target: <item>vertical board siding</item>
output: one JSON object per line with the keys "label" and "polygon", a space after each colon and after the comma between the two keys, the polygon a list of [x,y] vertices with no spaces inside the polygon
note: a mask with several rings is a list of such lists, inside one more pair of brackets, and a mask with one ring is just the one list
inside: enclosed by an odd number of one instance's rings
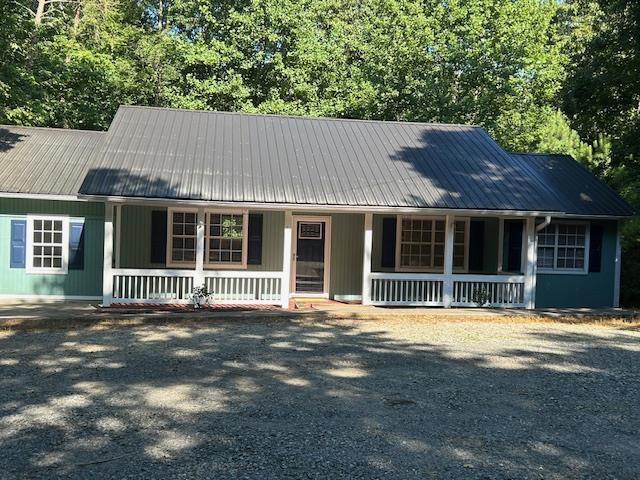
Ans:
{"label": "vertical board siding", "polygon": [[373,215],[373,225],[372,260],[372,272],[393,272],[396,270],[391,267],[382,267],[382,247],[383,225],[383,219],[389,217],[395,217],[395,215],[390,215]]}
{"label": "vertical board siding", "polygon": [[135,205],[123,205],[121,209],[122,215],[120,223],[121,227],[120,238],[121,245],[120,260],[120,267],[141,269],[150,268],[164,268],[166,265],[166,261],[161,263],[151,263],[151,225],[152,211],[157,210],[165,210],[167,208]]}
{"label": "vertical board siding", "polygon": [[602,248],[601,271],[587,274],[552,274],[538,273],[536,289],[536,308],[552,307],[565,308],[574,308],[583,307],[588,308],[609,307],[613,305],[615,270],[615,259],[617,226],[615,221],[604,222],[598,221],[604,227]]}
{"label": "vertical board siding", "polygon": [[284,212],[278,211],[263,211],[265,212],[258,212],[263,214],[263,226],[262,255],[261,264],[247,266],[249,271],[282,271],[283,238],[284,234]]}
{"label": "vertical board siding", "polygon": [[[28,199],[1,199],[0,200],[0,295],[35,295],[102,296],[102,264],[104,207],[101,203],[85,202],[48,201]],[[66,274],[28,274],[25,269],[9,269],[11,217],[19,218],[29,214],[62,214],[85,219],[85,247],[84,268],[80,270],[71,270]]]}
{"label": "vertical board siding", "polygon": [[330,280],[330,296],[362,296],[362,276],[364,237],[364,214],[331,214],[332,226]]}
{"label": "vertical board siding", "polygon": [[[163,210],[163,208],[146,206],[130,205],[124,205],[122,209],[121,230],[121,268],[135,268],[139,269],[152,268],[165,268],[166,263],[151,263],[151,224],[152,210]],[[284,212],[264,211],[263,218],[262,262],[258,265],[248,265],[247,271],[282,271]]]}

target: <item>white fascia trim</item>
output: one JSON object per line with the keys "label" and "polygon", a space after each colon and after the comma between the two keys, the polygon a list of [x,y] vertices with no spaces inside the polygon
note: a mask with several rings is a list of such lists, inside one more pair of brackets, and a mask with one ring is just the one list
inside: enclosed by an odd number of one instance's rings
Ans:
{"label": "white fascia trim", "polygon": [[4,192],[0,192],[0,198],[30,199],[43,200],[73,201],[88,202],[93,202],[100,201],[81,197],[76,195],[47,194],[16,193]]}
{"label": "white fascia trim", "polygon": [[50,300],[92,300],[90,301],[98,300],[102,300],[102,296],[65,295],[27,294],[0,294],[0,299],[31,300],[29,301]]}
{"label": "white fascia trim", "polygon": [[516,217],[543,216],[551,215],[556,216],[563,216],[563,212],[533,211],[493,210],[473,209],[442,209],[423,207],[361,206],[337,205],[307,204],[273,203],[205,201],[158,198],[139,198],[131,197],[82,195],[79,197],[89,201],[108,202],[170,207],[178,204],[194,206],[205,206],[211,208],[243,208],[255,210],[276,210],[307,211],[318,212],[375,213],[437,215],[437,216],[454,215],[505,216]]}

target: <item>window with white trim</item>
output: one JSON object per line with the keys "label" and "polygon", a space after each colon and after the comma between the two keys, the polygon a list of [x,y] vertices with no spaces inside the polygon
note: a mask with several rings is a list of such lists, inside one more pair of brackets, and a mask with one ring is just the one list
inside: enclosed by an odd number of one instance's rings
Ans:
{"label": "window with white trim", "polygon": [[247,245],[247,237],[246,232],[248,220],[248,211],[209,211],[207,215],[206,243],[205,248],[206,252],[205,263],[210,266],[223,266],[229,268],[241,268],[246,267]]}
{"label": "window with white trim", "polygon": [[588,225],[572,223],[552,223],[537,233],[537,265],[540,270],[557,271],[587,272]]}
{"label": "window with white trim", "polygon": [[[442,271],[444,267],[444,259],[446,232],[446,221],[443,217],[400,216],[398,220],[397,247],[397,265],[399,270],[432,271]],[[469,219],[455,219],[454,250],[454,270],[459,271],[466,271],[468,264],[468,249]]]}
{"label": "window with white trim", "polygon": [[196,255],[197,215],[197,210],[188,210],[168,209],[168,235],[167,264],[170,266],[188,266],[195,265]]}
{"label": "window with white trim", "polygon": [[60,216],[29,216],[27,224],[27,267],[28,271],[36,273],[66,273],[68,268],[68,218]]}

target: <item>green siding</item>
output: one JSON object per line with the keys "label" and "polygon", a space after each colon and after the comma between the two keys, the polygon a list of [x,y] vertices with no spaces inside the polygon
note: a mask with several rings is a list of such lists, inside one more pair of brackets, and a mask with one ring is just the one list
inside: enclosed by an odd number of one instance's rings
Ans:
{"label": "green siding", "polygon": [[[122,207],[121,232],[121,268],[166,268],[166,262],[160,263],[154,263],[150,262],[151,252],[151,224],[152,210],[166,210],[166,208],[144,206],[126,205]],[[248,265],[248,271],[282,271],[284,212],[270,212],[263,212],[263,224],[262,263],[258,265]]]}
{"label": "green siding", "polygon": [[592,308],[612,306],[613,302],[615,275],[615,258],[617,226],[615,222],[605,222],[604,228],[601,272],[583,275],[537,274],[536,307],[541,308],[549,307],[568,308],[588,307]]}
{"label": "green siding", "polygon": [[248,265],[247,269],[251,271],[282,271],[284,218],[284,212],[262,211],[263,217],[262,263],[259,265]]}
{"label": "green siding", "polygon": [[499,220],[496,218],[489,218],[487,219],[482,219],[485,225],[484,230],[484,236],[483,267],[482,273],[493,274],[497,273],[498,265],[499,233]]}
{"label": "green siding", "polygon": [[162,210],[166,211],[166,208],[134,205],[124,205],[121,210],[122,212],[122,217],[120,221],[120,242],[121,247],[120,256],[120,264],[121,268],[135,268],[139,269],[154,268],[165,268],[166,263],[153,263],[150,261],[151,251],[151,225],[152,211],[157,210]]}
{"label": "green siding", "polygon": [[[102,274],[104,207],[100,203],[33,200],[29,199],[0,199],[0,295],[35,295],[102,296]],[[66,274],[28,274],[25,269],[9,269],[10,222],[12,218],[23,217],[28,214],[62,214],[85,219],[85,264],[83,270],[71,270]]]}
{"label": "green siding", "polygon": [[331,214],[332,229],[331,238],[330,296],[362,296],[362,276],[364,233],[364,214]]}
{"label": "green siding", "polygon": [[383,219],[389,217],[395,218],[395,215],[373,215],[372,234],[372,271],[377,272],[393,272],[395,268],[384,268],[381,266],[382,246],[382,233]]}

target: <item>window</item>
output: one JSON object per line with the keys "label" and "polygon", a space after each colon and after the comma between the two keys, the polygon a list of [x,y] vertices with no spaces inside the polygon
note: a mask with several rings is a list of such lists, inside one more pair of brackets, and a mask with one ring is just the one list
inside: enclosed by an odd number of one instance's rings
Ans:
{"label": "window", "polygon": [[28,271],[40,273],[66,273],[68,268],[68,218],[57,216],[29,216],[27,224],[27,267]]}
{"label": "window", "polygon": [[[440,271],[444,269],[445,233],[446,219],[412,216],[400,216],[397,243],[397,264],[400,270],[413,270]],[[460,271],[466,271],[468,264],[468,249],[469,219],[456,219],[455,224],[455,230],[453,251],[454,255],[454,269]]]}
{"label": "window", "polygon": [[195,265],[196,256],[197,210],[181,210],[169,209],[168,213],[169,221],[168,229],[169,237],[167,253],[167,264],[171,266],[176,266]]}
{"label": "window", "polygon": [[587,262],[588,234],[589,230],[587,224],[563,223],[549,225],[538,233],[537,238],[538,247],[537,254],[537,265],[541,270],[583,272],[587,272]]}
{"label": "window", "polygon": [[298,239],[322,239],[322,228],[323,224],[320,222],[298,222]]}
{"label": "window", "polygon": [[[248,212],[240,210],[228,211],[212,211],[205,211],[205,250],[204,265],[209,266],[229,268],[245,268],[247,263],[247,237],[246,232],[248,221]],[[194,267],[196,262],[198,213],[196,209],[169,209],[167,264],[171,266],[183,266]]]}
{"label": "window", "polygon": [[246,267],[247,238],[246,234],[247,216],[247,212],[207,212],[206,262],[208,265],[232,267]]}

